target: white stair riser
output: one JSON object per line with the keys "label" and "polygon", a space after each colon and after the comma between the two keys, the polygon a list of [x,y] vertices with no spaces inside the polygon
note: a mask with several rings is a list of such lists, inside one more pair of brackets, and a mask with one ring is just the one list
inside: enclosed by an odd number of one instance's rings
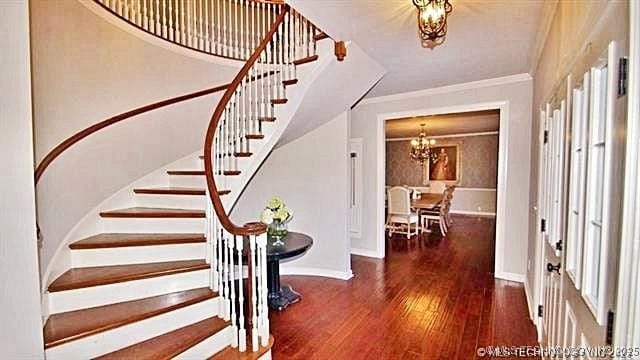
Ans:
{"label": "white stair riser", "polygon": [[105,285],[48,293],[49,309],[51,314],[88,308],[144,298],[197,288],[209,287],[210,270],[201,270],[137,280]]}
{"label": "white stair riser", "polygon": [[135,201],[137,206],[145,207],[166,208],[198,209],[203,210],[206,208],[206,197],[203,195],[178,195],[140,194],[136,194]]}
{"label": "white stair riser", "polygon": [[[194,323],[216,315],[218,307],[218,298],[214,298],[179,309],[127,325],[80,339],[47,349],[45,353],[48,360],[55,359],[61,359],[68,360],[93,358],[146,340]],[[223,335],[219,340],[226,340]]]}
{"label": "white stair riser", "polygon": [[[206,188],[206,179],[204,175],[169,175],[169,182],[170,186],[177,187],[185,187]],[[239,184],[239,176],[231,176],[217,175],[215,178],[216,184],[219,190],[228,190],[237,191]]]}
{"label": "white stair riser", "polygon": [[106,232],[119,233],[202,233],[205,228],[205,218],[102,218],[101,221]]}
{"label": "white stair riser", "polygon": [[183,244],[163,245],[109,248],[93,249],[71,250],[71,263],[73,268],[82,267],[121,265],[151,263],[155,262],[176,261],[202,259],[206,253],[207,243],[194,243],[192,244]]}
{"label": "white stair riser", "polygon": [[169,175],[169,180],[170,186],[177,187],[189,187],[202,188],[206,188],[206,180],[204,175]]}
{"label": "white stair riser", "polygon": [[175,360],[207,359],[230,344],[233,333],[231,325],[226,327],[226,328],[195,345],[173,358]]}

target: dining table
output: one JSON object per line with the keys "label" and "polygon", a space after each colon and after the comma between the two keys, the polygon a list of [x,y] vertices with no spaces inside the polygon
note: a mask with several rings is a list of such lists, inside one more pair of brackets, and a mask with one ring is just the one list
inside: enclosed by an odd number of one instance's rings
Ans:
{"label": "dining table", "polygon": [[418,210],[428,210],[432,209],[438,205],[442,202],[444,198],[444,194],[440,193],[421,193],[419,198],[415,199],[412,199],[411,203],[411,207]]}

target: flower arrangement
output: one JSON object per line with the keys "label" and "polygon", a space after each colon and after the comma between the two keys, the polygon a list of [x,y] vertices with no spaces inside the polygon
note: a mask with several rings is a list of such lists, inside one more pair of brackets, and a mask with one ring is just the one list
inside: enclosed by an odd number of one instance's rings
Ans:
{"label": "flower arrangement", "polygon": [[267,233],[269,237],[276,239],[276,243],[282,243],[281,239],[288,233],[286,224],[293,218],[293,214],[291,210],[287,208],[282,199],[275,197],[268,201],[265,208],[260,215],[260,221],[268,226]]}

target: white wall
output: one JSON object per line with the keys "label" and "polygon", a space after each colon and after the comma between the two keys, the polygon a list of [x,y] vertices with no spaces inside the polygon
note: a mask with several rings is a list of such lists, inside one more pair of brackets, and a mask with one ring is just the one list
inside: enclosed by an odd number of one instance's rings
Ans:
{"label": "white wall", "polygon": [[[50,1],[36,0],[31,2],[35,149],[37,162],[63,140],[80,130],[116,114],[158,101],[230,82],[239,67],[229,66],[229,61],[216,63],[178,53],[133,35],[138,30],[125,26],[126,31],[105,20],[78,1]],[[41,268],[46,269],[66,234],[88,212],[122,187],[160,167],[195,151],[203,146],[204,131],[221,93],[154,111],[107,128],[82,141],[56,159],[42,177],[37,188],[38,220],[43,236]]]}
{"label": "white wall", "polygon": [[0,5],[0,47],[3,53],[0,57],[0,77],[2,81],[0,97],[0,165],[3,169],[0,183],[3,189],[0,196],[0,359],[36,359],[44,357],[43,347],[35,218],[35,198],[33,184],[33,154],[30,74],[28,1],[13,1]]}
{"label": "white wall", "polygon": [[[527,196],[529,189],[529,176],[532,85],[531,79],[525,75],[514,76],[452,86],[365,100],[352,110],[351,136],[364,138],[364,154],[363,158],[364,174],[363,229],[361,238],[352,238],[352,247],[374,253],[380,254],[384,251],[377,246],[377,230],[376,225],[379,207],[384,206],[383,193],[378,190],[385,185],[377,182],[378,176],[384,165],[382,160],[379,164],[377,158],[384,159],[384,143],[379,141],[384,130],[377,124],[379,115],[392,113],[409,112],[442,108],[464,108],[471,104],[498,103],[506,104],[504,117],[501,113],[500,149],[506,149],[506,153],[501,153],[505,158],[505,187],[504,200],[508,215],[504,222],[505,253],[495,262],[502,267],[496,270],[516,279],[523,279],[526,271],[527,251],[528,205]],[[503,129],[503,122],[506,129],[506,133]],[[381,194],[382,200],[376,194]]]}
{"label": "white wall", "polygon": [[289,226],[290,231],[297,231],[310,235],[314,240],[314,245],[306,254],[297,259],[282,262],[281,273],[286,274],[300,274],[347,278],[351,277],[349,236],[347,228],[348,200],[348,112],[344,112],[335,118],[301,137],[274,150],[260,168],[241,196],[232,212],[232,217],[237,224],[256,220],[268,200],[275,195],[281,197],[294,213],[294,217]]}

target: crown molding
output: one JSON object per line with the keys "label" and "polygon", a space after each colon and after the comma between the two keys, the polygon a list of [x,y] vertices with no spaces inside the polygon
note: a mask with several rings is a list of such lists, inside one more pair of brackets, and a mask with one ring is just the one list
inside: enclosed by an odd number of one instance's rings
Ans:
{"label": "crown molding", "polygon": [[[451,138],[470,137],[477,136],[498,135],[500,131],[489,131],[487,132],[462,133],[458,133],[443,135],[439,135],[428,136],[426,137],[436,139],[441,138]],[[416,137],[401,137],[397,138],[387,138],[384,140],[388,142],[393,141],[407,141],[411,140]]]}
{"label": "crown molding", "polygon": [[530,56],[530,61],[529,74],[534,76],[539,62],[553,22],[554,17],[558,7],[558,0],[544,1],[540,23],[537,30],[533,51]]}
{"label": "crown molding", "polygon": [[381,96],[363,99],[360,103],[362,105],[388,102],[426,96],[479,88],[508,84],[525,81],[531,81],[532,77],[527,73],[518,74],[493,78],[470,82],[444,86],[415,91]]}

